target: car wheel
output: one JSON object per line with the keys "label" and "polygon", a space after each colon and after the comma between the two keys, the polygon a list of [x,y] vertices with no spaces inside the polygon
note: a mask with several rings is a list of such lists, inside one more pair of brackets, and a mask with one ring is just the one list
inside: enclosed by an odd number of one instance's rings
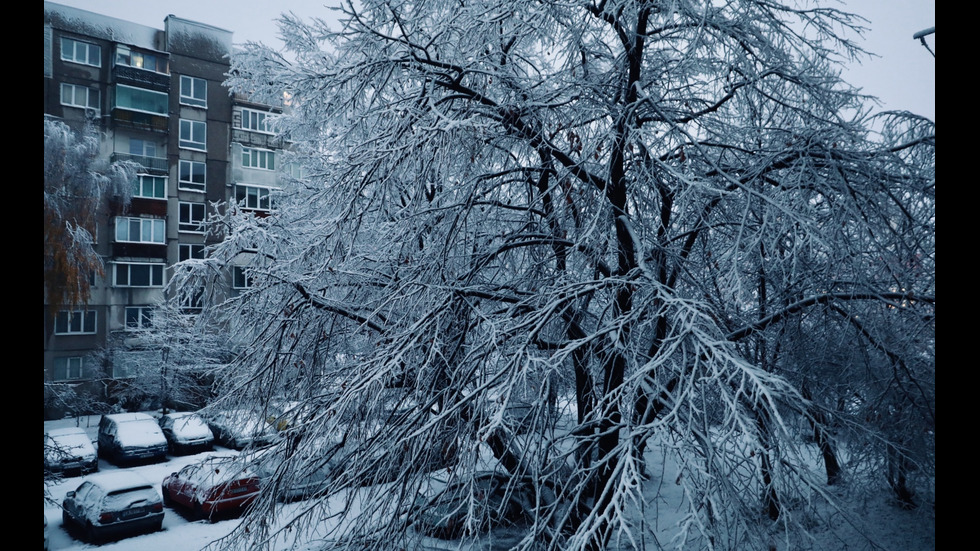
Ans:
{"label": "car wheel", "polygon": [[69,514],[64,510],[62,510],[62,525],[65,530],[70,532],[72,528],[72,520]]}
{"label": "car wheel", "polygon": [[170,491],[165,488],[161,489],[163,504],[168,507],[173,507],[173,501],[170,495]]}

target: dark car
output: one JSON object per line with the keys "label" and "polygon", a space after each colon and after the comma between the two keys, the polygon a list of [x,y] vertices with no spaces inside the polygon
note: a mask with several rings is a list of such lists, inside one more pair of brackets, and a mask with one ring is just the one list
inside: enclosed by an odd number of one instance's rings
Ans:
{"label": "dark car", "polygon": [[196,453],[213,450],[214,436],[206,421],[199,414],[192,412],[172,412],[161,416],[158,421],[161,429],[168,443],[170,453],[175,455]]}
{"label": "dark car", "polygon": [[270,447],[259,450],[247,460],[259,478],[261,487],[275,492],[279,501],[290,501],[306,499],[321,495],[326,492],[331,481],[331,477],[341,466],[345,459],[342,443],[337,438],[320,438],[304,443],[302,447],[294,453],[288,465],[294,466],[294,470],[287,470],[282,467],[287,464],[284,460],[284,448]]}
{"label": "dark car", "polygon": [[237,455],[231,456],[218,455],[205,458],[165,477],[161,487],[164,503],[170,506],[179,506],[191,513],[196,518],[214,520],[239,514],[259,496],[259,479]]}
{"label": "dark car", "polygon": [[70,533],[76,532],[89,542],[98,543],[106,540],[149,533],[163,529],[164,509],[160,494],[150,482],[135,473],[125,470],[114,471],[90,475],[73,491],[68,492],[62,503],[63,527]]}
{"label": "dark car", "polygon": [[71,427],[70,428],[54,429],[45,433],[44,452],[44,467],[46,471],[53,473],[62,473],[66,475],[79,474],[85,474],[98,471],[98,455],[91,439],[83,428]]}
{"label": "dark car", "polygon": [[230,409],[208,413],[207,422],[214,435],[216,443],[239,451],[250,446],[259,447],[272,443],[278,434],[275,428],[267,422],[267,418],[248,409]]}
{"label": "dark car", "polygon": [[98,455],[118,465],[123,465],[138,462],[157,462],[165,460],[168,452],[168,443],[156,420],[147,413],[122,413],[102,416],[98,430]]}
{"label": "dark car", "polygon": [[475,474],[472,479],[452,484],[431,498],[419,498],[415,526],[422,534],[441,539],[457,539],[464,536],[469,515],[475,516],[472,525],[475,531],[482,533],[504,526],[525,525],[533,520],[532,513],[536,503],[536,487],[530,477],[511,477],[506,474],[488,471]]}

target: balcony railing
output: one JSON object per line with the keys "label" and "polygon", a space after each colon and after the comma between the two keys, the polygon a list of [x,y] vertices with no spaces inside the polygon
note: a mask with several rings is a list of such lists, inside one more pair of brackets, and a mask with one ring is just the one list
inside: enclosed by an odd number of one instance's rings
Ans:
{"label": "balcony railing", "polygon": [[127,110],[124,108],[114,107],[112,110],[112,120],[114,124],[125,127],[155,132],[160,132],[164,133],[168,131],[169,120],[167,116]]}
{"label": "balcony railing", "polygon": [[111,162],[124,161],[126,160],[135,162],[139,164],[144,168],[154,173],[166,173],[168,170],[168,162],[167,158],[145,156],[114,152],[111,157]]}
{"label": "balcony railing", "polygon": [[169,92],[171,80],[170,75],[148,70],[122,65],[116,65],[113,69],[113,75],[116,82],[146,86],[158,91]]}

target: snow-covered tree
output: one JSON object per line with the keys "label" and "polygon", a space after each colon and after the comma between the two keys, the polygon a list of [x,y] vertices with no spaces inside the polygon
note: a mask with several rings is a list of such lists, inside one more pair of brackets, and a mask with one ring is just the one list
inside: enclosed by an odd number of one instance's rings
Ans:
{"label": "snow-covered tree", "polygon": [[[868,350],[868,371],[887,368],[903,377],[854,376],[864,393],[894,394],[899,411],[932,412],[934,364],[934,123],[908,113],[885,113],[880,124],[869,116],[868,100],[839,79],[839,63],[863,54],[848,38],[861,30],[859,18],[834,8],[757,1],[398,2],[366,0],[343,6],[337,27],[286,15],[279,21],[288,56],[254,43],[233,58],[229,86],[259,101],[289,107],[277,124],[306,173],[286,189],[270,217],[256,218],[228,210],[226,239],[199,269],[179,273],[178,281],[197,285],[249,254],[252,286],[240,296],[208,306],[200,321],[220,324],[248,346],[220,380],[222,400],[269,405],[284,400],[301,404],[285,426],[278,485],[309,466],[308,451],[333,437],[344,450],[326,494],[289,525],[299,531],[328,517],[338,521],[324,548],[411,548],[419,542],[417,527],[436,468],[444,482],[465,484],[482,468],[533,483],[535,498],[517,549],[770,548],[775,538],[800,548],[810,519],[801,509],[823,495],[827,479],[806,470],[808,450],[794,418],[826,425],[820,406],[832,396],[829,362],[800,363],[805,349],[851,359]],[[642,517],[648,494],[661,482],[684,485],[686,513],[667,542]],[[651,453],[670,454],[682,467],[669,482],[645,467]],[[265,541],[271,522],[248,522],[226,542]],[[828,349],[818,319],[832,316],[846,332]],[[270,493],[248,514],[267,521],[278,511]],[[479,507],[472,508],[463,539],[480,535]],[[327,508],[344,495],[358,495],[339,510]],[[908,392],[913,378],[923,392]]]}
{"label": "snow-covered tree", "polygon": [[136,165],[128,161],[109,164],[107,159],[99,154],[99,135],[91,122],[77,133],[63,122],[44,117],[44,281],[45,301],[51,314],[62,308],[85,304],[88,300],[91,277],[103,274],[103,263],[93,247],[97,217],[106,200],[113,198],[125,204],[130,196]]}

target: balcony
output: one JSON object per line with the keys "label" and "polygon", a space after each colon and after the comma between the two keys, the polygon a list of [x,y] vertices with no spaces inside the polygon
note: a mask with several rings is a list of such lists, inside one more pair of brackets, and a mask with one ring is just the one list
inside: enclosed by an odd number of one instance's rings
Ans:
{"label": "balcony", "polygon": [[167,158],[153,157],[114,152],[111,157],[111,162],[124,161],[132,161],[139,164],[151,174],[164,175],[168,174],[168,162]]}
{"label": "balcony", "polygon": [[283,149],[285,144],[283,139],[278,136],[237,128],[232,128],[232,141],[240,143],[247,147],[255,147],[265,149]]}
{"label": "balcony", "polygon": [[149,88],[158,91],[169,93],[171,80],[170,75],[148,70],[122,65],[115,65],[112,70],[112,75],[115,82]]}
{"label": "balcony", "polygon": [[112,114],[111,116],[113,123],[121,127],[130,128],[146,131],[165,133],[168,131],[169,118],[164,115],[160,115],[143,112],[132,111],[122,108],[117,107],[112,109]]}

